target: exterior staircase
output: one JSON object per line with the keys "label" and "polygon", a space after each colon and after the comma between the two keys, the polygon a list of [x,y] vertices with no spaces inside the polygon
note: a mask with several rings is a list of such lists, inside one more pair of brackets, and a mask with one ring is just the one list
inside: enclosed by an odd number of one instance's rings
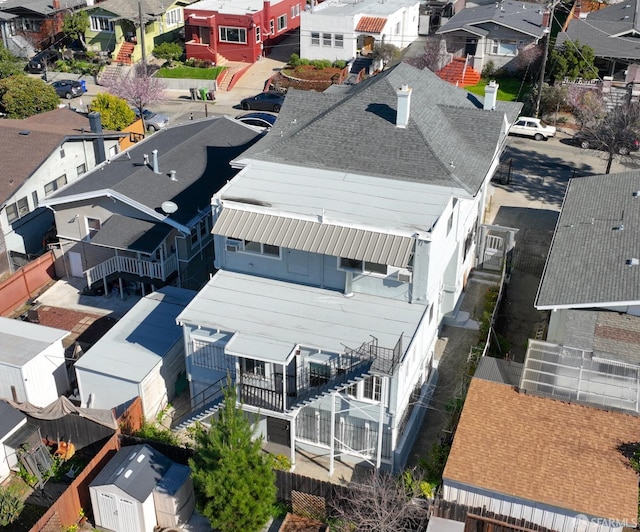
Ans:
{"label": "exterior staircase", "polygon": [[132,65],[132,56],[135,48],[135,44],[128,42],[123,42],[120,47],[117,54],[115,61],[116,63],[126,65]]}
{"label": "exterior staircase", "polygon": [[239,72],[247,68],[250,64],[242,62],[225,61],[223,64],[226,68],[224,75],[220,84],[217,89],[220,91],[229,91],[229,86],[235,75]]}
{"label": "exterior staircase", "polygon": [[468,65],[464,57],[454,57],[451,63],[450,63],[440,70],[436,72],[436,75],[442,79],[454,85],[461,87],[476,85],[480,80],[481,76],[478,72]]}
{"label": "exterior staircase", "polygon": [[349,72],[351,74],[357,74],[363,69],[365,69],[366,73],[369,74],[369,69],[373,62],[372,58],[359,56],[354,61]]}
{"label": "exterior staircase", "polygon": [[117,63],[113,63],[106,66],[101,72],[97,80],[99,85],[104,85],[108,86],[114,82],[123,75],[123,71],[125,67]]}

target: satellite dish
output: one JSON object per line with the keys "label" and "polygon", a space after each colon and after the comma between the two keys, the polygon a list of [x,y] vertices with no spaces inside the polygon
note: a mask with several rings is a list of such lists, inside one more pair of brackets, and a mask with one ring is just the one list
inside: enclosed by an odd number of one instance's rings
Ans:
{"label": "satellite dish", "polygon": [[171,214],[174,213],[178,210],[178,206],[174,202],[170,201],[166,201],[161,204],[161,210],[167,214]]}

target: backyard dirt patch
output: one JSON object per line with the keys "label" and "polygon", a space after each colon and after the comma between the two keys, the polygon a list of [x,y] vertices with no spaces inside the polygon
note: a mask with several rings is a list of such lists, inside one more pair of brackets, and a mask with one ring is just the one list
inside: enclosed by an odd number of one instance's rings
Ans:
{"label": "backyard dirt patch", "polygon": [[330,67],[331,68],[317,69],[310,65],[300,65],[294,69],[288,68],[281,71],[271,80],[271,88],[277,90],[286,90],[291,87],[301,90],[310,90],[323,91],[333,84],[338,83],[342,69]]}
{"label": "backyard dirt patch", "polygon": [[320,522],[304,517],[289,513],[286,517],[280,529],[280,532],[323,532],[327,530],[327,526]]}

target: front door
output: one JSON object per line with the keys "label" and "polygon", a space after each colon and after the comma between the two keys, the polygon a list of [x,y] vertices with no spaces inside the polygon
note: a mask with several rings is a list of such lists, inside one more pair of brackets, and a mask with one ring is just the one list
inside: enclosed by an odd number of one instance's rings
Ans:
{"label": "front door", "polygon": [[70,269],[70,277],[83,277],[83,273],[82,260],[81,254],[76,252],[68,252],[68,256]]}
{"label": "front door", "polygon": [[466,39],[465,48],[465,56],[469,56],[470,55],[474,56],[476,54],[477,44],[477,39],[473,38],[468,38]]}

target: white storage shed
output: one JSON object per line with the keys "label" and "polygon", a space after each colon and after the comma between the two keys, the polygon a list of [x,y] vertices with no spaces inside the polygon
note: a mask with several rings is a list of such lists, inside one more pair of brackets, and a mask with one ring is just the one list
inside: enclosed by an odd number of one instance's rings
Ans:
{"label": "white storage shed", "polygon": [[19,320],[0,317],[0,397],[19,402],[27,402],[40,407],[46,406],[68,391],[69,386],[65,362],[63,339],[71,333],[67,331]]}
{"label": "white storage shed", "polygon": [[156,526],[164,526],[168,523],[179,524],[187,521],[193,511],[195,498],[190,478],[190,468],[175,463],[165,456],[146,444],[121,448],[91,483],[89,488],[95,524],[97,527],[115,532],[153,532]]}
{"label": "white storage shed", "polygon": [[141,396],[144,416],[149,420],[154,419],[175,395],[175,385],[180,373],[185,372],[182,328],[176,324],[176,318],[196,294],[194,291],[168,286],[144,297],[114,326],[75,363],[81,406],[102,409],[116,408],[118,413],[136,397]]}
{"label": "white storage shed", "polygon": [[7,440],[27,424],[27,417],[21,412],[11,406],[4,401],[0,401],[0,482],[3,482],[10,474],[11,469],[17,467],[18,461],[17,455],[15,450],[11,445],[7,445]]}

